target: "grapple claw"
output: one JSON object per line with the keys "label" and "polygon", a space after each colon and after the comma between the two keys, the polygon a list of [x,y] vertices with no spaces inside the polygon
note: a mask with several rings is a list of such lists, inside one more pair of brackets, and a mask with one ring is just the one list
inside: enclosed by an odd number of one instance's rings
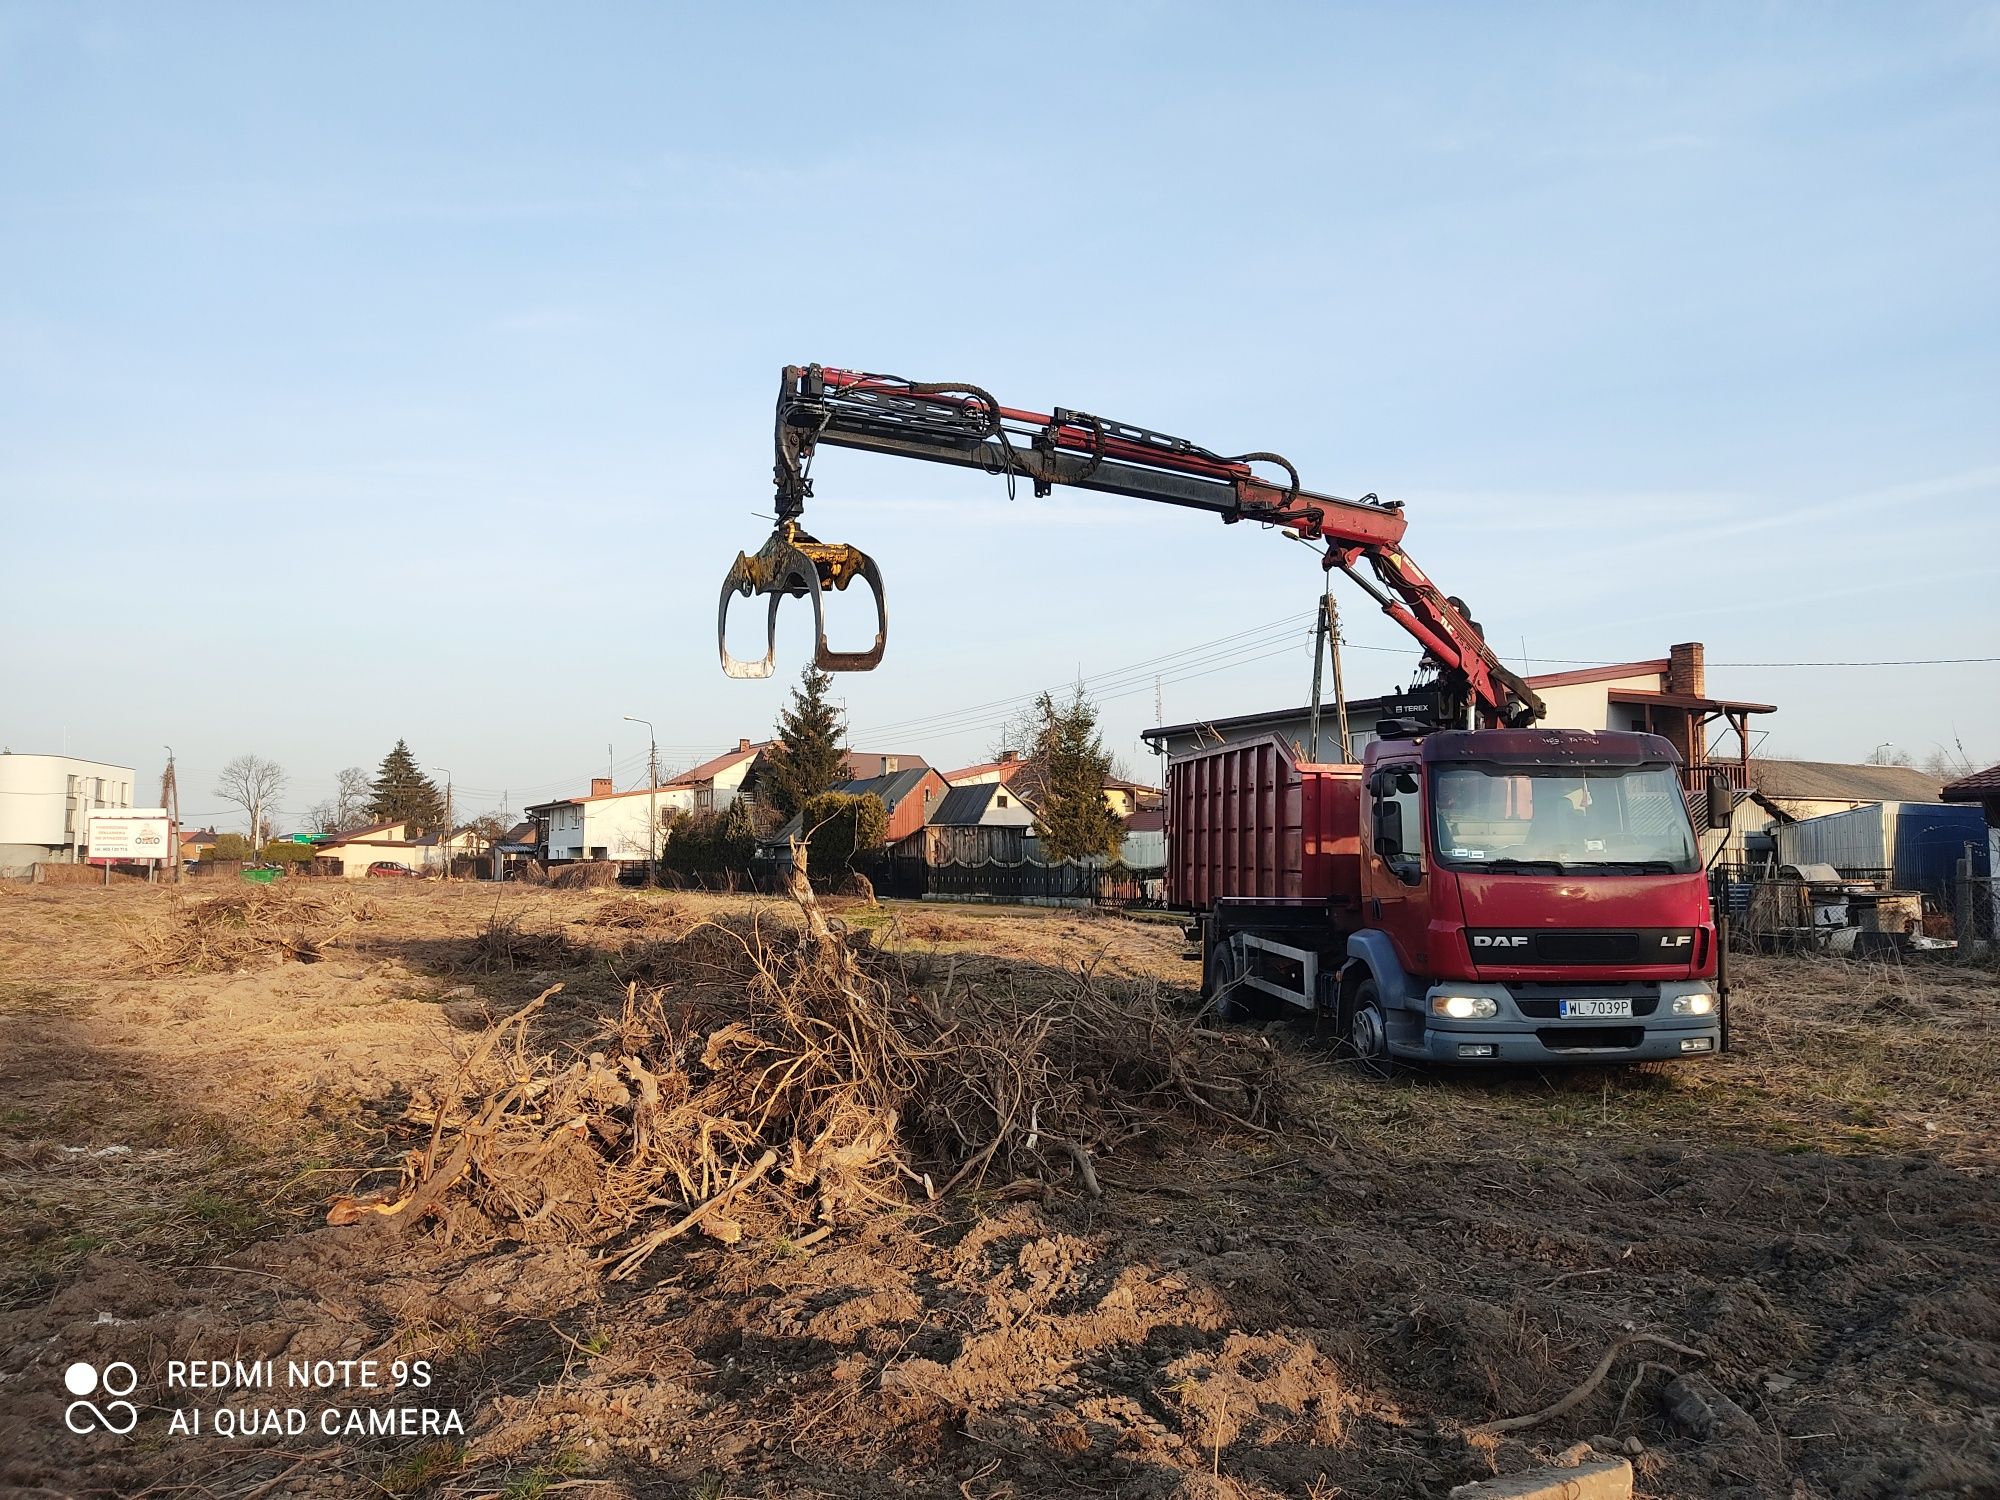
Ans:
{"label": "grapple claw", "polygon": [[[815,665],[827,672],[871,671],[883,658],[886,642],[886,604],[880,571],[872,559],[852,546],[817,542],[789,521],[781,523],[756,554],[741,553],[724,578],[719,602],[718,643],[722,669],[731,678],[761,678],[771,676],[775,667],[776,627],[779,604],[788,595],[809,597],[814,615]],[[828,588],[844,590],[857,576],[869,585],[876,604],[877,628],[872,648],[841,653],[831,649],[826,638],[822,596]],[[748,598],[761,593],[771,596],[767,619],[767,651],[762,659],[737,659],[727,650],[726,623],[732,594]]]}

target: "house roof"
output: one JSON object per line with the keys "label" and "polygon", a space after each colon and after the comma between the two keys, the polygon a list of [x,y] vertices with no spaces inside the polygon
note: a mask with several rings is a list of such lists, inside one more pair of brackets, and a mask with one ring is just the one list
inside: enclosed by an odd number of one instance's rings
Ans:
{"label": "house roof", "polygon": [[1137,811],[1125,820],[1124,831],[1128,833],[1137,833],[1163,831],[1165,827],[1165,809],[1154,808]]}
{"label": "house roof", "polygon": [[1939,800],[1940,779],[1915,768],[1769,759],[1757,759],[1750,762],[1750,784],[1770,798],[1796,800],[1842,800],[1860,802],[1910,801],[1933,802]]}
{"label": "house roof", "polygon": [[1728,711],[1747,713],[1768,713],[1777,711],[1775,705],[1732,700],[1715,699],[1700,695],[1627,688],[1613,688],[1606,694],[1610,701],[1629,704],[1656,705],[1713,712]]}
{"label": "house roof", "polygon": [[1942,788],[1941,799],[1947,802],[1977,802],[2000,800],[2000,763],[1986,769],[1955,780]]}
{"label": "house roof", "polygon": [[[1311,705],[1301,705],[1294,708],[1262,711],[1232,716],[1211,718],[1145,729],[1141,733],[1142,739],[1153,740],[1211,731],[1220,736],[1232,731],[1249,730],[1292,722],[1310,717]],[[1347,705],[1351,719],[1362,720],[1385,703],[1403,695],[1391,694],[1361,699],[1350,699]],[[1330,701],[1322,704],[1323,721],[1329,728],[1334,722],[1334,708]]]}
{"label": "house roof", "polygon": [[[832,793],[849,796],[874,795],[880,799],[890,814],[920,786],[926,777],[937,775],[929,766],[921,765],[882,776],[847,780],[827,789]],[[764,842],[782,845],[800,833],[802,826],[802,814],[794,814],[783,827]]]}
{"label": "house roof", "polygon": [[[338,843],[367,838],[406,827],[409,819],[390,819],[351,829],[337,831],[323,836],[328,843]],[[390,840],[376,840],[380,842],[394,842]]]}
{"label": "house roof", "polygon": [[[888,774],[900,775],[911,769],[928,769],[928,763],[921,755],[851,751],[847,753],[847,766],[854,779],[873,779]],[[884,771],[884,763],[889,760],[896,761],[897,770],[891,774]]]}
{"label": "house roof", "polygon": [[994,807],[994,798],[1011,794],[1004,782],[989,782],[951,788],[933,809],[926,823],[931,826],[970,827],[985,825],[991,812],[1007,815],[999,821],[1024,827],[1032,824],[1033,816],[1016,795],[1007,807]]}
{"label": "house roof", "polygon": [[751,743],[747,749],[740,746],[682,772],[662,784],[671,787],[689,786],[711,781],[719,774],[758,756],[772,741]]}
{"label": "house roof", "polygon": [[1134,794],[1145,794],[1164,796],[1164,790],[1159,787],[1108,775],[1103,778],[1102,786],[1107,789],[1119,789]]}
{"label": "house roof", "polygon": [[1608,664],[1559,672],[1529,676],[1524,679],[1529,686],[1537,689],[1559,687],[1622,679],[1627,677],[1664,676],[1671,667],[1670,659],[1660,658],[1642,661]]}
{"label": "house roof", "polygon": [[913,767],[884,775],[853,779],[836,785],[832,790],[842,794],[855,796],[872,794],[881,799],[886,809],[892,813],[923,781],[928,774],[933,774],[928,766],[920,764]]}
{"label": "house roof", "polygon": [[1026,761],[1018,757],[958,768],[940,773],[947,782],[955,786],[964,778],[996,775],[1004,782],[1012,779],[1026,766]]}

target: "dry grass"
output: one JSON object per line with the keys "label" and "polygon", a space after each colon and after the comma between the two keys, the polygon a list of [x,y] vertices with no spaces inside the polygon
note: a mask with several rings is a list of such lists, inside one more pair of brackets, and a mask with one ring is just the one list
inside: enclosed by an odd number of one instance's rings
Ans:
{"label": "dry grass", "polygon": [[[105,873],[102,867],[83,864],[44,862],[39,866],[40,874],[37,883],[49,887],[101,887],[106,885]],[[148,884],[144,875],[128,871],[114,870],[108,883],[113,886]]]}
{"label": "dry grass", "polygon": [[553,888],[571,890],[615,888],[618,884],[618,865],[607,861],[588,861],[561,866],[548,874],[547,883]]}
{"label": "dry grass", "polygon": [[337,887],[276,884],[266,887],[235,888],[210,897],[169,896],[164,908],[127,923],[126,936],[141,972],[153,977],[226,971],[273,956],[281,961],[313,962],[322,958],[358,924],[378,918],[381,908],[372,900]]}

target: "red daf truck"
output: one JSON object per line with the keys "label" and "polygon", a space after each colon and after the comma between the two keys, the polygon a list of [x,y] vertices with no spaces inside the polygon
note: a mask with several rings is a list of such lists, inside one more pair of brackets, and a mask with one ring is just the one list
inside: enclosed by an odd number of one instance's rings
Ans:
{"label": "red daf truck", "polygon": [[[854,546],[817,541],[800,526],[821,444],[985,471],[1048,496],[1057,486],[1190,508],[1291,536],[1356,583],[1424,650],[1420,717],[1386,725],[1360,766],[1304,764],[1276,739],[1203,750],[1170,763],[1167,833],[1171,900],[1196,918],[1208,1000],[1227,1010],[1266,996],[1333,1019],[1356,1052],[1377,1064],[1400,1058],[1462,1063],[1622,1061],[1705,1056],[1724,1044],[1714,926],[1675,749],[1650,734],[1535,729],[1545,707],[1531,687],[1496,658],[1463,602],[1440,591],[1406,553],[1401,503],[1307,492],[1293,464],[1270,451],[1224,454],[1161,432],[1062,406],[1044,412],[1005,406],[983,388],[806,365],[783,370],[774,423],[776,527],[757,552],[740,554],[722,583],[717,636],[724,671],[744,678],[773,672],[777,609],[786,597],[807,599],[815,617],[816,663],[825,671],[871,670],[883,657],[888,620],[878,565]],[[877,630],[871,647],[837,652],[826,641],[823,599],[861,579],[874,594]],[[742,661],[729,654],[725,621],[733,597],[769,596],[765,656]],[[1710,822],[1727,816],[1726,792],[1711,787]]]}
{"label": "red daf truck", "polygon": [[1618,1062],[1702,1057],[1722,1047],[1715,936],[1706,884],[1673,746],[1652,734],[1537,729],[1422,730],[1403,725],[1365,749],[1363,765],[1305,764],[1276,736],[1194,752],[1173,759],[1168,770],[1169,902],[1196,915],[1207,1001],[1228,1016],[1268,999],[1328,1018],[1356,1055],[1379,1066],[1394,1058],[1456,1064]]}

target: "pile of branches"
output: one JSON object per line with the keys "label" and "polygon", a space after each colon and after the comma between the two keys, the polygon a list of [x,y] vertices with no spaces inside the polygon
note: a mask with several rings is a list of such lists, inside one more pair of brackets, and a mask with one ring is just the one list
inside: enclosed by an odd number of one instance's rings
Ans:
{"label": "pile of branches", "polygon": [[127,927],[127,936],[141,972],[153,977],[226,971],[264,960],[312,962],[323,958],[356,925],[380,915],[374,901],[341,891],[276,884],[266,887],[243,887],[198,900],[176,895],[162,913]]}
{"label": "pile of branches", "polygon": [[[1210,1032],[1175,1010],[1160,987],[1099,981],[1085,973],[1038,993],[919,989],[887,958],[832,926],[799,873],[794,886],[801,924],[700,923],[678,941],[697,948],[703,982],[629,987],[620,1019],[596,1044],[557,1053],[535,1045],[535,1019],[553,988],[492,1030],[445,1094],[412,1107],[429,1138],[405,1157],[399,1186],[371,1199],[341,1198],[328,1218],[338,1224],[380,1213],[405,1228],[438,1211],[450,1231],[600,1245],[616,1279],[632,1275],[659,1246],[691,1230],[732,1243],[751,1225],[804,1243],[915,1193],[931,1199],[991,1180],[1065,1183],[1098,1195],[1097,1164],[1177,1119],[1260,1133],[1274,1126],[1286,1095],[1282,1057],[1259,1034]],[[714,982],[721,952],[734,958],[730,985]]]}

